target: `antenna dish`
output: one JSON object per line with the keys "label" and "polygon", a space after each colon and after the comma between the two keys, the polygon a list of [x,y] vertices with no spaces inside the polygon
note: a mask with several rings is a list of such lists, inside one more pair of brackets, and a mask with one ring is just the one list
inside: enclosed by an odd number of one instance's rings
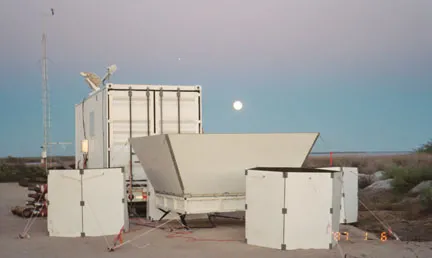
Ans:
{"label": "antenna dish", "polygon": [[102,84],[104,85],[108,82],[109,82],[111,75],[117,70],[117,66],[114,64],[107,67],[107,72],[103,78],[102,80]]}
{"label": "antenna dish", "polygon": [[85,81],[93,91],[93,92],[99,90],[101,86],[106,84],[109,80],[112,74],[117,70],[117,66],[114,64],[106,68],[107,72],[103,78],[102,80],[98,75],[94,74],[96,73],[86,72],[81,72],[80,75],[85,78]]}
{"label": "antenna dish", "polygon": [[100,89],[100,84],[101,86],[102,82],[99,76],[94,73],[88,72],[81,72],[80,75],[85,78],[85,80],[86,82],[93,91],[96,91]]}

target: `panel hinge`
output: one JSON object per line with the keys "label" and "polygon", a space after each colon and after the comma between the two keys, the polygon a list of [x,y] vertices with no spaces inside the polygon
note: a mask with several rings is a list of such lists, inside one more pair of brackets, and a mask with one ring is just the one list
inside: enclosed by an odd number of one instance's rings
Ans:
{"label": "panel hinge", "polygon": [[245,238],[244,242],[247,244],[247,238]]}
{"label": "panel hinge", "polygon": [[85,204],[85,202],[84,201],[80,201],[80,206],[84,206]]}
{"label": "panel hinge", "polygon": [[345,219],[344,218],[344,223],[347,224],[347,220]]}
{"label": "panel hinge", "polygon": [[128,96],[131,97],[132,97],[132,89],[133,88],[129,87],[128,92]]}
{"label": "panel hinge", "polygon": [[50,204],[49,200],[46,201],[47,205],[51,205]]}
{"label": "panel hinge", "polygon": [[288,172],[283,172],[283,178],[287,178],[288,176]]}
{"label": "panel hinge", "polygon": [[81,232],[81,237],[85,237],[85,233],[83,232]]}
{"label": "panel hinge", "polygon": [[286,250],[286,245],[285,244],[281,244],[281,250]]}
{"label": "panel hinge", "polygon": [[125,203],[125,198],[122,198],[122,203]]}
{"label": "panel hinge", "polygon": [[334,173],[332,171],[330,174],[331,179],[332,178],[334,178]]}
{"label": "panel hinge", "polygon": [[248,206],[249,205],[245,204],[245,210],[247,210]]}
{"label": "panel hinge", "polygon": [[287,208],[282,208],[282,214],[287,214]]}
{"label": "panel hinge", "polygon": [[330,214],[333,214],[333,208],[330,208]]}
{"label": "panel hinge", "polygon": [[84,174],[84,169],[80,169],[79,174],[82,175]]}
{"label": "panel hinge", "polygon": [[248,170],[246,168],[245,173],[246,177],[248,174]]}
{"label": "panel hinge", "polygon": [[345,193],[342,193],[342,197],[345,197]]}
{"label": "panel hinge", "polygon": [[329,243],[329,249],[332,249],[333,246],[332,243]]}

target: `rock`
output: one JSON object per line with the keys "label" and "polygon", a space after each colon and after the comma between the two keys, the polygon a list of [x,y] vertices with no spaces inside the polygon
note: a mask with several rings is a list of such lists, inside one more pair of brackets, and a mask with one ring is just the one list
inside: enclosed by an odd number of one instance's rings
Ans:
{"label": "rock", "polygon": [[392,189],[392,183],[393,179],[387,179],[383,180],[377,181],[373,183],[364,189],[367,190],[377,191],[382,190],[388,190]]}
{"label": "rock", "polygon": [[413,188],[409,191],[411,193],[418,194],[424,190],[430,187],[432,187],[432,180],[427,180],[429,181],[424,181],[420,183]]}
{"label": "rock", "polygon": [[373,181],[374,182],[378,181],[383,180],[385,176],[385,172],[383,171],[378,171],[376,172],[371,176]]}

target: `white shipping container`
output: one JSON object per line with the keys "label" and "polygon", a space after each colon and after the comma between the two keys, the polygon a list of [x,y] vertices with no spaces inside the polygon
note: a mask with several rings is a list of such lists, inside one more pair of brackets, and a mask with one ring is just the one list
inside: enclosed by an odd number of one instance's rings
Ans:
{"label": "white shipping container", "polygon": [[327,170],[303,168],[257,167],[246,171],[246,242],[251,245],[284,250],[307,249],[327,249],[332,248],[338,243],[333,235],[339,231],[341,180],[341,173]]}
{"label": "white shipping container", "polygon": [[81,140],[88,139],[88,157],[87,168],[127,167],[127,174],[130,160],[132,158],[132,174],[134,180],[147,180],[146,176],[128,142],[129,138],[160,134],[185,133],[202,133],[202,119],[201,86],[138,85],[107,84],[107,86],[89,96],[75,107],[76,128],[75,132],[76,152],[76,167],[82,167],[83,157],[81,150]]}
{"label": "white shipping container", "polygon": [[[164,133],[177,134],[202,133],[202,113],[201,86],[142,85],[108,84],[105,87],[92,94],[75,106],[75,137],[76,149],[75,153],[76,163],[76,168],[83,168],[84,156],[81,149],[82,140],[87,140],[87,168],[101,168],[124,167],[128,180],[130,179],[129,175],[132,174],[133,183],[148,184],[147,177],[132,148],[129,144],[129,139],[133,137],[150,136]],[[136,196],[134,197],[143,199],[146,197]],[[150,191],[152,185],[147,185]]]}

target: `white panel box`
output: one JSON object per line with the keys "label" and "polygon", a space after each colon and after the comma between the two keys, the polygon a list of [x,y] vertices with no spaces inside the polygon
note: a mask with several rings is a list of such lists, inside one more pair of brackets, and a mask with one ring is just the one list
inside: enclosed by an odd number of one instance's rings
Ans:
{"label": "white panel box", "polygon": [[122,168],[110,168],[108,169],[63,170],[50,170],[48,176],[49,195],[48,198],[48,231],[50,236],[65,237],[104,236],[118,234],[122,226],[126,232],[129,226],[125,187],[125,176]]}
{"label": "white panel box", "polygon": [[307,249],[332,249],[337,243],[334,237],[334,232],[339,232],[341,180],[341,173],[329,170],[302,168],[258,167],[246,171],[246,242],[251,245],[284,250]]}
{"label": "white panel box", "polygon": [[50,236],[59,237],[80,237],[82,230],[82,210],[80,204],[82,199],[81,192],[81,175],[79,174],[79,170],[50,170],[48,176],[49,193],[48,194],[48,208],[47,227]]}
{"label": "white panel box", "polygon": [[324,169],[336,171],[342,171],[342,183],[341,206],[340,223],[347,224],[354,223],[358,222],[358,168],[352,167],[328,167],[319,169]]}

